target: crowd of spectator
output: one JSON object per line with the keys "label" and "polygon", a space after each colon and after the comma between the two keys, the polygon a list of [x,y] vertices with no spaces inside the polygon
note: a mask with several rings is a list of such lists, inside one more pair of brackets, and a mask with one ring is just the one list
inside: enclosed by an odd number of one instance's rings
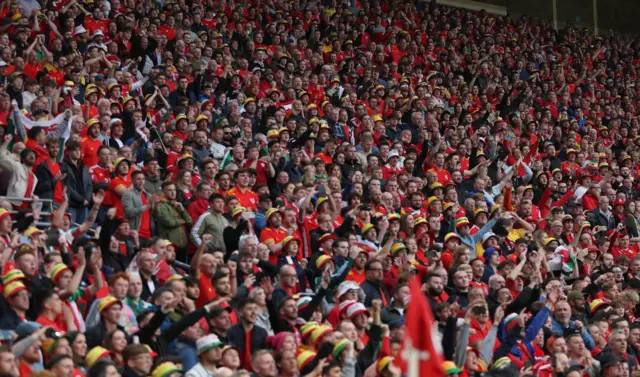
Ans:
{"label": "crowd of spectator", "polygon": [[436,355],[420,354],[435,376],[460,377],[640,377],[640,160],[640,42],[614,34],[600,35],[568,25],[555,31],[550,21],[495,15],[439,5],[433,0],[292,0],[0,0],[0,341],[0,377],[417,377],[408,356],[421,332],[407,331],[408,314],[417,294],[428,302]]}

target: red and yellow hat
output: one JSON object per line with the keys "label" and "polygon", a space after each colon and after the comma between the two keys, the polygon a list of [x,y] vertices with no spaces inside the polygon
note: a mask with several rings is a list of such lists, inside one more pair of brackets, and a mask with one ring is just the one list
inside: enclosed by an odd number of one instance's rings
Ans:
{"label": "red and yellow hat", "polygon": [[316,265],[318,269],[320,269],[327,264],[327,263],[332,262],[332,257],[331,257],[327,255],[321,255],[316,261]]}
{"label": "red and yellow hat", "polygon": [[59,279],[65,271],[69,270],[69,267],[65,264],[61,263],[57,263],[53,268],[50,274],[51,281],[55,284],[57,280],[58,279]]}
{"label": "red and yellow hat", "polygon": [[91,367],[97,361],[101,359],[110,357],[110,351],[105,348],[100,346],[96,346],[89,351],[85,357],[85,362],[87,367]]}
{"label": "red and yellow hat", "polygon": [[428,224],[427,220],[426,219],[422,217],[419,217],[414,220],[414,225],[413,223],[414,228],[422,224]]}
{"label": "red and yellow hat", "polygon": [[302,338],[303,338],[310,334],[319,326],[317,322],[313,321],[306,323],[300,327],[300,334]]}
{"label": "red and yellow hat", "polygon": [[14,281],[4,287],[4,291],[3,293],[5,298],[9,298],[24,290],[27,290],[27,288],[25,284],[24,284],[20,281]]}
{"label": "red and yellow hat", "polygon": [[401,216],[397,213],[392,213],[387,216],[388,221],[400,220]]}
{"label": "red and yellow hat", "polygon": [[369,231],[375,228],[374,225],[369,223],[369,224],[364,225],[361,230],[361,236],[365,236]]}
{"label": "red and yellow hat", "polygon": [[315,358],[317,354],[315,352],[311,351],[303,351],[296,358],[298,370],[301,371]]}
{"label": "red and yellow hat", "polygon": [[451,232],[445,235],[444,241],[445,243],[452,239],[458,239],[459,241],[461,240],[459,236],[455,233]]}
{"label": "red and yellow hat", "polygon": [[187,116],[184,114],[180,114],[175,118],[176,122],[177,122],[184,119],[185,120],[187,120]]}
{"label": "red and yellow hat", "polygon": [[0,208],[0,220],[1,220],[8,216],[11,216],[11,213],[4,208]]}
{"label": "red and yellow hat", "polygon": [[122,305],[120,301],[116,298],[115,297],[110,295],[101,300],[99,304],[98,303],[98,308],[99,312],[101,312],[116,304]]}
{"label": "red and yellow hat", "polygon": [[236,218],[238,216],[242,215],[245,209],[242,207],[236,207],[232,212],[232,218]]}
{"label": "red and yellow hat", "polygon": [[26,279],[26,277],[22,271],[18,269],[14,269],[9,271],[4,275],[2,277],[2,282],[4,286],[6,286],[15,281],[27,280]]}
{"label": "red and yellow hat", "polygon": [[43,233],[42,231],[37,228],[32,226],[28,228],[23,232],[24,236],[30,237],[39,235]]}
{"label": "red and yellow hat", "polygon": [[269,218],[275,214],[279,213],[279,212],[278,208],[271,208],[268,210],[267,211],[265,216],[267,221],[269,220]]}
{"label": "red and yellow hat", "polygon": [[462,217],[456,220],[456,229],[466,225],[470,225],[469,221],[466,217]]}
{"label": "red and yellow hat", "polygon": [[318,343],[322,338],[324,336],[329,333],[333,332],[333,328],[329,326],[323,325],[319,325],[318,327],[314,329],[311,335],[311,339],[314,344],[318,344]]}
{"label": "red and yellow hat", "polygon": [[326,233],[319,237],[319,243],[322,243],[327,240],[332,239],[330,240],[334,240],[336,239],[336,235],[332,233]]}
{"label": "red and yellow hat", "polygon": [[94,118],[91,119],[90,119],[85,123],[85,127],[88,129],[93,126],[99,125],[99,123],[98,119]]}
{"label": "red and yellow hat", "polygon": [[299,243],[298,239],[292,236],[287,236],[281,241],[282,245],[282,248],[285,249],[288,245],[289,243],[293,242],[297,242]]}

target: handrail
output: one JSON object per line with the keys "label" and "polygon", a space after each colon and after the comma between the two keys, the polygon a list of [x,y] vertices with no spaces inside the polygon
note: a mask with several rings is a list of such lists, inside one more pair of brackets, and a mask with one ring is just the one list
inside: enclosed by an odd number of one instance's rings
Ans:
{"label": "handrail", "polygon": [[[36,199],[32,198],[16,197],[4,196],[0,196],[0,200],[6,200],[10,202],[16,202],[35,203],[40,205],[40,218],[43,219],[43,218],[48,220],[48,216],[49,217],[53,211],[53,200],[40,198]],[[52,224],[48,221],[39,221],[34,225],[37,227],[43,229],[49,228]],[[20,211],[12,209],[8,211],[12,214],[16,214]],[[45,204],[49,208],[45,210]]]}

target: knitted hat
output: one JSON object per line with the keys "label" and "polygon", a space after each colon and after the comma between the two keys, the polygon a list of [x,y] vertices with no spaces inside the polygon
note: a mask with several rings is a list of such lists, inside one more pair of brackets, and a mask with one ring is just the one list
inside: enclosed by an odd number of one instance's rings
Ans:
{"label": "knitted hat", "polygon": [[313,343],[317,345],[325,335],[330,333],[333,332],[333,328],[329,326],[323,325],[321,325],[314,329],[311,335],[311,339]]}
{"label": "knitted hat", "polygon": [[4,291],[3,293],[5,298],[7,298],[11,297],[24,290],[27,290],[27,287],[20,281],[14,281],[4,287]]}
{"label": "knitted hat", "polygon": [[21,270],[17,269],[14,269],[9,271],[4,275],[2,277],[2,282],[4,286],[6,286],[11,283],[15,281],[21,280],[26,278],[24,274]]}
{"label": "knitted hat", "polygon": [[313,321],[306,323],[300,327],[299,331],[302,338],[306,337],[310,334],[319,326],[317,322]]}
{"label": "knitted hat", "polygon": [[332,357],[333,355],[334,360],[338,358],[340,354],[349,343],[350,341],[347,339],[342,339],[334,345],[332,352]]}
{"label": "knitted hat", "polygon": [[316,353],[312,351],[303,351],[296,358],[298,370],[302,371],[306,365],[307,365],[316,357]]}
{"label": "knitted hat", "polygon": [[296,304],[299,310],[303,309],[308,306],[312,299],[310,296],[303,296],[298,299],[297,298]]}
{"label": "knitted hat", "polygon": [[519,317],[517,313],[512,313],[508,315],[507,315],[504,320],[504,325],[507,332],[509,332],[515,325],[516,324]]}
{"label": "knitted hat", "polygon": [[461,227],[466,225],[466,226],[470,225],[468,218],[464,217],[462,217],[456,220],[456,229],[460,228]]}

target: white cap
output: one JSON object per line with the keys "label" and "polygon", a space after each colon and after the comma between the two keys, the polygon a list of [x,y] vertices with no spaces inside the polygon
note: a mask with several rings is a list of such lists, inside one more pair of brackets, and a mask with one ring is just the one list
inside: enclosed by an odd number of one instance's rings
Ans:
{"label": "white cap", "polygon": [[355,282],[351,281],[344,281],[338,285],[338,298],[342,297],[346,293],[351,290],[358,290],[361,288]]}
{"label": "white cap", "polygon": [[488,232],[483,235],[482,240],[483,243],[487,241],[488,239],[492,237],[496,237],[497,239],[497,235],[495,233],[491,232]]}
{"label": "white cap", "polygon": [[399,153],[395,150],[391,150],[388,154],[388,159],[390,159],[392,157],[399,157]]}
{"label": "white cap", "polygon": [[0,67],[4,67],[7,66],[7,63],[2,60],[0,60]]}
{"label": "white cap", "polygon": [[76,27],[74,32],[74,36],[80,34],[85,33],[88,31],[82,25]]}
{"label": "white cap", "polygon": [[103,32],[102,31],[98,29],[99,30],[97,30],[94,32],[92,37],[95,38],[97,36],[104,36]]}

